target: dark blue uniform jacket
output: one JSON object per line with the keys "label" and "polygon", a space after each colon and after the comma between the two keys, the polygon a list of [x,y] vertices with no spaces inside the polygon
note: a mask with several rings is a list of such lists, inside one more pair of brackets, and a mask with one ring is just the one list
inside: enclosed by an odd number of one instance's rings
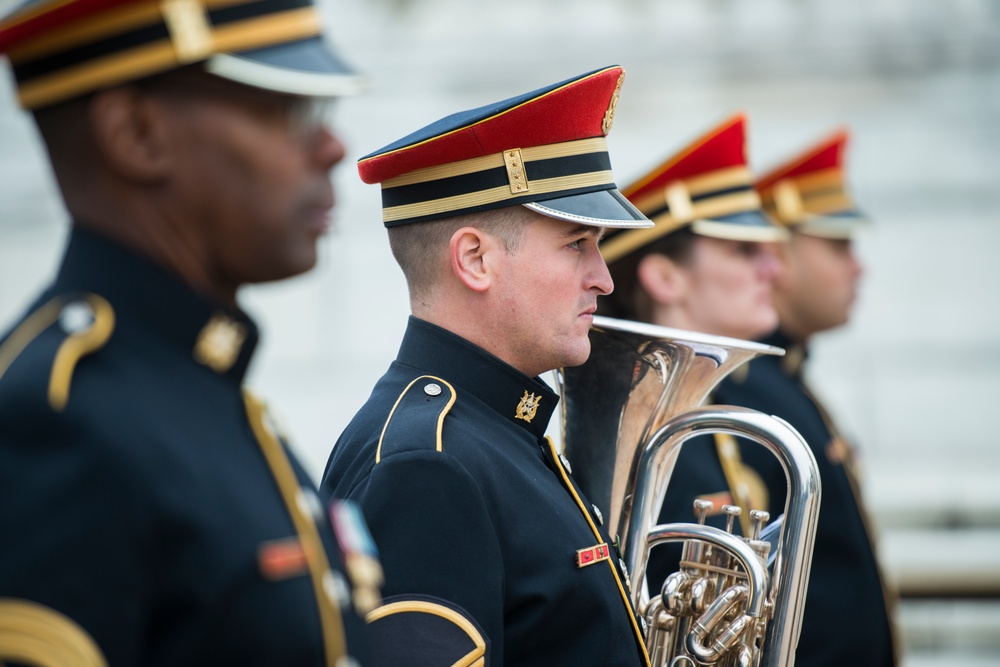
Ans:
{"label": "dark blue uniform jacket", "polygon": [[[820,470],[822,495],[809,584],[801,634],[796,655],[796,667],[857,666],[887,667],[895,664],[893,634],[887,603],[893,596],[887,595],[873,550],[871,538],[852,471],[852,448],[838,437],[829,418],[804,383],[801,373],[806,351],[780,332],[760,342],[788,350],[785,357],[766,356],[750,361],[748,373],[737,372],[719,384],[711,403],[743,406],[785,419],[800,433],[812,449]],[[685,444],[674,472],[675,486],[672,479],[660,519],[674,519],[689,511],[694,497],[728,488],[714,446],[695,448]],[[742,461],[759,475],[767,489],[768,510],[773,518],[783,513],[787,494],[785,474],[778,460],[764,447],[742,439],[739,448]],[[674,562],[660,562],[661,571],[677,568]]]}
{"label": "dark blue uniform jacket", "polygon": [[[240,388],[258,336],[250,319],[201,299],[180,282],[115,244],[74,229],[56,281],[0,344],[0,616],[39,614],[41,631],[94,643],[110,665],[187,666],[209,665],[314,666],[332,664],[324,645],[347,633],[351,653],[358,655],[364,623],[352,609],[350,589],[326,514],[305,472],[276,437],[263,426],[262,408]],[[194,351],[210,320],[221,324],[203,345],[198,362]]]}
{"label": "dark blue uniform jacket", "polygon": [[411,317],[399,354],[334,448],[320,492],[359,501],[379,549],[385,573],[386,606],[373,615],[375,639],[382,658],[375,664],[448,665],[482,656],[486,665],[605,667],[646,665],[640,631],[628,600],[628,583],[599,517],[570,477],[570,470],[543,434],[559,397],[540,380],[527,377],[476,346],[434,325]]}
{"label": "dark blue uniform jacket", "polygon": [[[787,349],[787,357],[763,357],[751,362],[749,372],[743,382],[726,379],[717,392],[717,402],[744,406],[784,418],[800,433],[812,449],[820,470],[822,494],[810,579],[801,635],[795,665],[805,667],[844,665],[886,666],[895,664],[892,630],[887,608],[887,597],[873,549],[871,537],[852,468],[852,449],[838,434],[822,407],[804,384],[802,373],[805,350],[779,331],[763,343]],[[767,487],[772,517],[783,511],[787,489],[784,473],[776,459],[762,447],[753,443],[741,442],[742,460],[759,473]]]}

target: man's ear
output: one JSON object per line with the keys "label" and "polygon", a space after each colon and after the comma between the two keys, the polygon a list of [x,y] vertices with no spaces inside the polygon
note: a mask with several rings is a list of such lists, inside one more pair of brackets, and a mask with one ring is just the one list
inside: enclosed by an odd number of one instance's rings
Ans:
{"label": "man's ear", "polygon": [[678,304],[684,297],[688,287],[685,273],[677,263],[663,254],[651,253],[641,259],[637,268],[637,279],[644,289],[655,303],[670,306]]}
{"label": "man's ear", "polygon": [[89,106],[89,119],[96,147],[111,171],[124,180],[147,184],[158,182],[166,177],[170,163],[170,145],[166,109],[156,103],[136,86],[124,85],[96,93]]}
{"label": "man's ear", "polygon": [[493,255],[499,245],[499,241],[490,235],[474,227],[462,227],[452,235],[449,246],[451,269],[455,276],[468,288],[477,292],[483,292],[488,289],[494,278]]}

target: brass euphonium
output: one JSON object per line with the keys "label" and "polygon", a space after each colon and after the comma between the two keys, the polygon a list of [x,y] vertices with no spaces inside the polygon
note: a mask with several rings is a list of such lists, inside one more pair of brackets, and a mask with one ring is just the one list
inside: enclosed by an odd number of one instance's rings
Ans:
{"label": "brass euphonium", "polygon": [[[648,629],[647,644],[652,664],[676,667],[745,665],[792,666],[801,623],[820,499],[820,481],[816,460],[799,434],[783,420],[753,410],[730,406],[699,407],[721,380],[739,366],[762,354],[783,354],[783,350],[751,342],[595,316],[590,336],[592,348],[587,364],[561,370],[556,376],[562,398],[563,447],[573,464],[575,478],[590,500],[606,511],[608,533],[620,539],[622,557],[631,576],[631,596]],[[655,525],[681,445],[693,436],[706,433],[726,433],[751,439],[768,448],[783,465],[789,488],[781,531],[770,572],[767,564],[770,545],[756,534],[768,518],[765,512],[754,512],[755,534],[746,538],[700,523]],[[659,543],[685,541],[681,572],[669,576],[661,593],[650,599],[644,579],[649,551]]]}

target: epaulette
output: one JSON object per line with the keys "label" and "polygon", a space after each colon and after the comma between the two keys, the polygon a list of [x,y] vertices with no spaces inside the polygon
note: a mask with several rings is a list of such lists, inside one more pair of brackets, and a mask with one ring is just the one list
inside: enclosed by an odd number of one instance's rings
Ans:
{"label": "epaulette", "polygon": [[458,396],[453,386],[441,378],[425,375],[411,381],[397,399],[386,421],[380,437],[375,459],[376,465],[384,457],[405,451],[428,450],[442,451],[442,432],[444,420]]}
{"label": "epaulette", "polygon": [[80,359],[102,348],[110,337],[114,329],[115,317],[113,309],[108,301],[95,293],[58,295],[34,311],[17,326],[0,346],[0,379],[19,356],[41,335],[55,325],[64,336],[54,355],[49,376],[47,397],[50,405],[54,411],[61,412],[67,403],[74,370]]}

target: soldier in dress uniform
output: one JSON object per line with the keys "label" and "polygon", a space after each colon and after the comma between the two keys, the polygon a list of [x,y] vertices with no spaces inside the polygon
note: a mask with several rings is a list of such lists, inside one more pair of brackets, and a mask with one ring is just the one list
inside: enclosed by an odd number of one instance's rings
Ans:
{"label": "soldier in dress uniform", "polygon": [[651,225],[615,188],[606,142],[624,73],[614,65],[513,98],[444,118],[359,160],[361,179],[382,185],[383,218],[391,248],[407,279],[412,312],[397,358],[333,448],[321,492],[359,501],[369,523],[385,569],[385,604],[368,616],[374,630],[378,665],[516,665],[635,666],[648,664],[642,630],[630,602],[628,575],[602,524],[602,514],[588,502],[573,479],[570,465],[544,435],[559,397],[538,375],[560,366],[581,364],[590,355],[589,332],[598,297],[613,288],[596,243],[605,228],[643,228]]}
{"label": "soldier in dress uniform", "polygon": [[[722,382],[716,393],[717,402],[748,407],[786,419],[808,442],[818,463],[822,484],[822,497],[801,635],[796,656],[796,667],[847,665],[885,667],[898,663],[892,620],[896,594],[888,589],[879,568],[857,482],[854,450],[840,433],[802,377],[809,344],[815,335],[847,323],[862,270],[852,251],[852,239],[864,222],[847,190],[844,160],[849,134],[841,129],[763,176],[755,185],[769,214],[792,233],[789,242],[776,249],[784,269],[775,282],[774,301],[779,317],[779,329],[761,341],[787,349],[784,357],[762,357],[750,363],[748,373],[736,374]],[[786,477],[774,457],[756,444],[740,441],[739,451],[730,456],[753,468],[763,480],[766,493],[761,506],[773,515],[783,511],[786,493]]]}
{"label": "soldier in dress uniform", "polygon": [[[746,340],[771,332],[778,321],[771,299],[772,283],[779,269],[772,246],[788,234],[764,215],[747,160],[745,115],[737,114],[715,127],[622,190],[624,195],[656,223],[652,229],[612,231],[604,236],[600,246],[617,287],[614,294],[601,301],[600,312],[614,317]],[[695,521],[693,502],[698,499],[712,502],[703,519],[708,524],[725,529],[729,517],[723,511],[727,505],[747,505],[746,497],[758,486],[741,466],[720,466],[718,451],[736,446],[731,436],[721,435],[698,436],[685,443],[677,459],[659,519],[660,523]],[[652,594],[658,592],[666,576],[679,568],[681,544],[664,544],[652,550],[647,565],[647,580]],[[735,533],[749,534],[749,512],[742,512]]]}
{"label": "soldier in dress uniform", "polygon": [[0,662],[63,667],[114,665],[262,665],[343,667],[361,664],[366,647],[363,613],[378,604],[377,561],[356,507],[324,503],[257,399],[242,388],[259,332],[236,302],[240,285],[286,278],[311,268],[334,201],[329,171],[345,155],[343,146],[317,113],[330,99],[356,90],[360,79],[324,44],[317,9],[307,0],[177,0],[42,0],[23,7],[0,22],[0,48],[12,65],[20,103],[34,115],[73,225],[56,278],[0,343]]}

